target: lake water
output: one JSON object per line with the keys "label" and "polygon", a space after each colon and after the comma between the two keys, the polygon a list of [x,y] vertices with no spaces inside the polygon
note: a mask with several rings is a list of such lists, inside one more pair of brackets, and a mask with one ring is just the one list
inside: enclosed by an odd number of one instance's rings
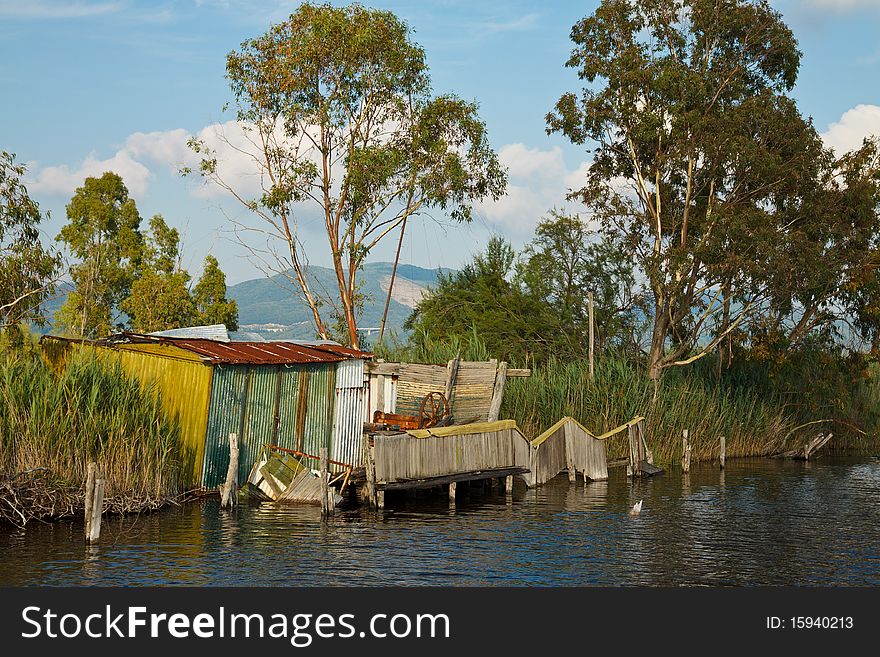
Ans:
{"label": "lake water", "polygon": [[[823,458],[811,463],[776,460],[730,460],[724,472],[709,464],[697,464],[687,477],[676,471],[630,484],[621,469],[612,469],[609,481],[571,484],[564,475],[531,492],[518,485],[513,497],[461,485],[454,507],[443,496],[389,496],[385,511],[355,510],[337,513],[329,522],[321,522],[319,509],[311,507],[244,506],[229,514],[213,499],[143,516],[105,520],[99,547],[84,546],[81,522],[35,523],[22,530],[0,529],[0,584],[7,585],[517,585],[880,585],[880,459]],[[642,514],[632,518],[627,511],[639,498],[644,500]]]}

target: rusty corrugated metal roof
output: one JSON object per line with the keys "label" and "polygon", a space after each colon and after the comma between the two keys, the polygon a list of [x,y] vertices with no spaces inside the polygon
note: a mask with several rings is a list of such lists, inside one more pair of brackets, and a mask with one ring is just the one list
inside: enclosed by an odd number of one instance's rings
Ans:
{"label": "rusty corrugated metal roof", "polygon": [[221,342],[207,339],[187,338],[178,338],[130,333],[126,332],[107,339],[112,343],[147,343],[156,342],[170,344],[198,355],[205,361],[218,364],[295,364],[325,362],[337,362],[351,358],[364,359],[372,358],[372,354],[334,345],[325,344],[308,346],[286,342]]}

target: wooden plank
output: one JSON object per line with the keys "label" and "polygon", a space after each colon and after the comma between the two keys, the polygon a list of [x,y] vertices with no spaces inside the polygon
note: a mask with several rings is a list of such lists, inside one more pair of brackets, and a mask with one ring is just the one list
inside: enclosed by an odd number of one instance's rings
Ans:
{"label": "wooden plank", "polygon": [[471,472],[464,472],[446,476],[390,482],[378,482],[377,487],[381,490],[398,490],[430,488],[457,482],[478,480],[505,477],[529,473],[528,468],[515,467]]}
{"label": "wooden plank", "polygon": [[528,368],[509,368],[507,374],[508,377],[522,378],[531,377],[532,370]]}

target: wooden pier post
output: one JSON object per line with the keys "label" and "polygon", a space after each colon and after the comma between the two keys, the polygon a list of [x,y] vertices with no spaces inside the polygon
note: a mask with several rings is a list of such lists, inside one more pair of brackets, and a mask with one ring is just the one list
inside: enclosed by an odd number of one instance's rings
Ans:
{"label": "wooden pier post", "polygon": [[91,533],[91,522],[92,516],[96,473],[97,465],[93,462],[89,462],[87,466],[87,471],[84,494],[84,533],[86,541],[89,541]]}
{"label": "wooden pier post", "polygon": [[490,409],[488,415],[488,421],[493,422],[499,419],[501,405],[503,398],[506,381],[508,366],[507,362],[501,362],[497,370],[495,383],[490,405]]}
{"label": "wooden pier post", "polygon": [[234,507],[237,502],[237,494],[238,484],[237,480],[239,461],[239,449],[237,435],[236,433],[229,433],[229,440],[230,456],[225,483],[220,486],[221,500],[221,508]]}
{"label": "wooden pier post", "polygon": [[505,494],[512,494],[514,486],[514,479],[513,475],[509,475],[505,477]]}
{"label": "wooden pier post", "polygon": [[720,468],[722,471],[725,467],[726,453],[726,438],[722,435],[720,438],[720,451],[719,456],[720,464]]}
{"label": "wooden pier post", "polygon": [[690,469],[691,453],[691,446],[689,442],[689,429],[684,429],[682,433],[682,447],[681,464],[683,473],[689,473]]}
{"label": "wooden pier post", "polygon": [[449,485],[448,492],[450,503],[454,503],[456,495],[456,489],[457,485],[456,482],[451,482]]}
{"label": "wooden pier post", "polygon": [[332,513],[332,505],[330,488],[329,483],[329,468],[327,447],[320,447],[320,467],[321,493],[322,515],[328,515]]}
{"label": "wooden pier post", "polygon": [[97,543],[100,537],[102,518],[105,481],[103,478],[97,479],[96,477],[94,488],[93,505],[90,522],[90,527],[89,544]]}
{"label": "wooden pier post", "polygon": [[450,415],[453,415],[453,404],[454,388],[461,360],[460,355],[458,355],[447,363],[447,377],[445,387],[445,395]]}

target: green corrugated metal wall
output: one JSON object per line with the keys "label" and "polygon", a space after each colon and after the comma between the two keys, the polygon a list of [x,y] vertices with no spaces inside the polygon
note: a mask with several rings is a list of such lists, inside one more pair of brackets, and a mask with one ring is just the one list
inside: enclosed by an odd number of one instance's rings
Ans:
{"label": "green corrugated metal wall", "polygon": [[228,435],[234,431],[239,437],[239,484],[245,481],[262,446],[268,443],[317,455],[321,446],[329,446],[333,416],[335,363],[322,363],[313,365],[276,366],[258,365],[229,365],[215,366],[206,437],[203,483],[206,488],[215,488],[225,480],[229,457]]}

